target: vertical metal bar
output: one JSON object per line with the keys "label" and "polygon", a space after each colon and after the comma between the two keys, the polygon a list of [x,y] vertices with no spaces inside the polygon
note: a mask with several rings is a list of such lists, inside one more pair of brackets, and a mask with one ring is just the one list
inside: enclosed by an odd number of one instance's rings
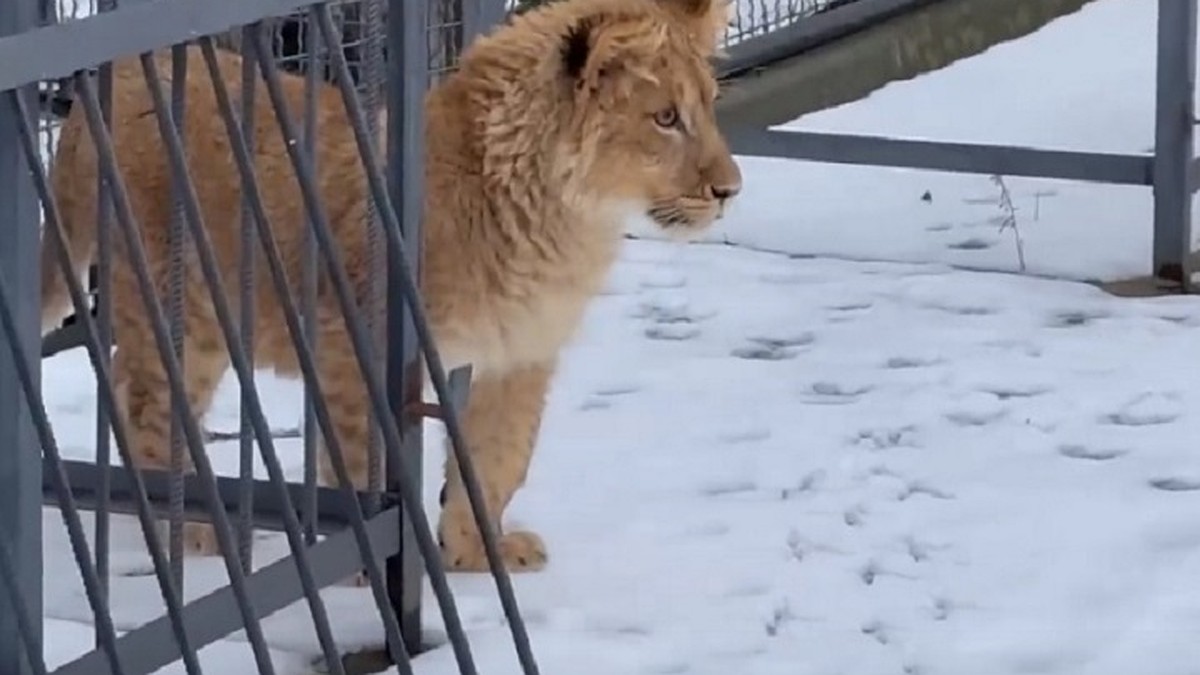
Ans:
{"label": "vertical metal bar", "polygon": [[[316,149],[317,118],[316,92],[319,84],[318,73],[322,72],[321,58],[323,41],[317,28],[317,11],[315,7],[309,10],[298,25],[302,25],[307,44],[303,125],[305,154],[316,172],[317,163]],[[317,500],[317,428],[311,390],[304,387],[303,440],[305,497],[303,507],[306,541],[311,545],[317,542],[317,522],[319,518]],[[305,334],[315,350],[318,350],[317,337],[316,301],[318,281],[318,259],[317,244],[310,224],[304,228],[304,249],[301,278],[301,303]]]}
{"label": "vertical metal bar", "polygon": [[1194,98],[1196,71],[1197,0],[1159,0],[1157,32],[1156,119],[1153,197],[1154,203],[1153,267],[1156,276],[1181,281],[1186,290],[1190,285],[1186,263],[1191,247],[1192,206],[1191,167],[1194,155],[1193,140],[1196,120]]}
{"label": "vertical metal bar", "polygon": [[[238,522],[239,552],[244,572],[249,573],[253,567],[253,462],[254,442],[250,411],[245,396],[241,396],[241,421],[239,437],[239,477],[240,481]],[[243,185],[243,205],[241,214],[240,261],[240,338],[251,369],[254,363],[255,285],[255,259],[253,220],[249,198]],[[255,118],[255,65],[252,54],[246,54],[243,49],[241,81],[241,120],[247,144],[253,154]],[[254,31],[261,28],[261,24],[255,23],[242,28],[242,44],[254,39]]]}
{"label": "vertical metal bar", "polygon": [[[387,184],[402,227],[402,236],[407,243],[408,264],[417,276],[421,257],[421,224],[424,184],[424,150],[423,106],[428,80],[428,0],[388,0],[387,43],[388,56],[386,97],[388,111]],[[403,267],[389,254],[387,301],[387,383],[389,400],[401,433],[401,459],[406,467],[387,466],[388,491],[396,492],[403,475],[421,477],[423,459],[422,422],[403,413],[406,405],[421,398],[423,373],[417,336],[401,290]],[[409,653],[420,653],[421,621],[422,563],[411,521],[405,517],[403,524],[401,552],[387,561],[389,590]]]}
{"label": "vertical metal bar", "polygon": [[471,39],[480,34],[486,33],[504,21],[508,10],[506,6],[505,0],[478,0],[479,4],[479,13],[477,18],[479,22],[479,26],[476,33],[470,37]]}
{"label": "vertical metal bar", "polygon": [[[171,174],[172,214],[168,233],[169,263],[167,294],[167,313],[172,347],[182,372],[187,373],[183,345],[185,328],[183,314],[186,274],[184,258],[187,236],[184,228],[182,176],[173,170]],[[181,418],[189,406],[186,401],[172,394],[171,401],[170,454],[169,541],[171,563],[178,589],[184,589],[183,530],[184,477],[186,462]],[[184,114],[187,62],[186,43],[171,47],[171,65],[172,75],[171,100],[172,116],[178,121],[181,131],[185,123]]]}
{"label": "vertical metal bar", "polygon": [[0,534],[0,581],[2,581],[9,600],[16,603],[12,608],[20,633],[21,638],[25,646],[30,667],[34,675],[47,675],[47,670],[44,660],[38,631],[34,629],[35,622],[39,624],[43,621],[41,617],[34,618],[29,610],[28,602],[23,598],[17,582],[12,553],[9,546],[5,542],[9,537],[8,532]]}
{"label": "vertical metal bar", "polygon": [[479,31],[483,29],[483,18],[484,6],[489,0],[459,0],[461,5],[462,27],[462,40],[464,45],[470,43]]}
{"label": "vertical metal bar", "polygon": [[[109,508],[111,481],[110,411],[99,391],[103,384],[97,379],[96,443],[95,460],[99,474],[97,489],[98,494],[95,515],[95,554],[97,571],[107,606],[109,589],[109,571],[110,527]],[[105,181],[97,174],[97,275],[96,310],[98,337],[103,352],[101,357],[107,362],[111,360],[112,340],[111,303],[111,203]],[[100,65],[98,82],[102,116],[106,126],[111,127],[112,91],[113,85],[111,61]],[[116,0],[98,0],[98,11],[109,11],[116,8]],[[102,637],[98,628],[95,637],[98,646]]]}
{"label": "vertical metal bar", "polygon": [[[15,106],[0,107],[0,203],[4,207],[6,226],[0,228],[0,269],[12,294],[19,345],[6,344],[0,351],[0,446],[5,450],[0,453],[0,528],[8,535],[16,583],[25,598],[10,597],[9,589],[0,587],[0,606],[17,607],[23,600],[33,616],[42,616],[41,465],[38,442],[30,416],[30,406],[17,379],[16,346],[29,359],[27,364],[40,388],[40,363],[32,360],[40,352],[39,317],[39,208],[29,166],[22,150]],[[16,612],[0,611],[0,672],[13,675],[28,675],[32,671],[25,657]],[[0,36],[13,35],[36,27],[39,12],[37,0],[5,0],[0,3]],[[20,90],[27,100],[36,101],[36,84]],[[35,642],[41,646],[41,622],[35,622]],[[0,342],[9,343],[9,337],[0,333]]]}

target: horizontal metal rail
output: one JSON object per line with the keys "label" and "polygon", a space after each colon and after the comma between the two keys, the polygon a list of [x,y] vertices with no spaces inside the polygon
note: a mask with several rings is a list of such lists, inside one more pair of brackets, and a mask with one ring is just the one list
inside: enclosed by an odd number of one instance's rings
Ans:
{"label": "horizontal metal rail", "polygon": [[804,160],[831,163],[919,169],[963,173],[1062,179],[1115,184],[1148,186],[1153,184],[1153,156],[1148,154],[1116,154],[1031,148],[1026,147],[889,138],[880,136],[741,128],[727,130],[726,134],[734,153],[744,155]]}
{"label": "horizontal metal rail", "polygon": [[[218,589],[185,605],[184,622],[193,646],[197,650],[226,636],[240,627],[238,603],[230,586]],[[115,644],[128,671],[150,673],[179,659],[181,655],[172,635],[169,618],[160,617],[120,637]],[[257,617],[261,619],[301,599],[303,595],[294,558],[286,556],[248,575],[246,579],[248,591]],[[352,530],[343,530],[308,548],[307,552],[315,582],[322,587],[335,583],[358,571],[363,564]],[[387,557],[400,552],[401,515],[399,508],[389,508],[366,521],[367,533],[380,556]],[[56,669],[55,675],[92,675],[107,671],[107,664],[102,652],[93,651]]]}
{"label": "horizontal metal rail", "polygon": [[115,10],[96,14],[80,19],[43,27],[0,39],[0,92],[33,82],[65,78],[104,62],[185,42],[203,36],[220,33],[270,17],[284,15],[315,4],[312,0],[154,0],[150,2],[124,5]]}
{"label": "horizontal metal rail", "polygon": [[[317,531],[322,534],[337,532],[350,527],[352,503],[338,488],[317,487]],[[103,469],[92,462],[69,460],[63,463],[75,500],[84,510],[93,510],[101,495],[100,483]],[[275,531],[284,531],[283,510],[277,487],[269,481],[255,479],[253,483],[254,528]],[[212,517],[208,509],[201,480],[197,475],[184,476],[184,505],[185,519],[194,522],[212,522]],[[126,472],[114,471],[108,477],[111,482],[108,492],[111,513],[135,514],[135,499],[133,484]],[[148,499],[152,507],[165,513],[169,502],[170,476],[168,471],[140,469]],[[217,489],[225,511],[232,516],[240,509],[241,480],[237,477],[216,476]],[[385,508],[399,503],[387,493],[373,496],[359,491],[357,501],[365,511],[369,498],[383,499]],[[302,483],[285,483],[294,504],[303,503],[306,488]],[[43,484],[43,504],[58,505],[58,497],[47,477]],[[53,469],[48,460],[43,460],[43,474],[49,478]]]}

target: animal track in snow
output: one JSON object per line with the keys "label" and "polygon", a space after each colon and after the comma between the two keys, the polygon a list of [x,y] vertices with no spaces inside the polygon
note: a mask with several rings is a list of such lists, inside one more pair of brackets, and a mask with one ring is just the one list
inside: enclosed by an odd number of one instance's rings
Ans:
{"label": "animal track in snow", "polygon": [[716,315],[716,310],[702,311],[695,310],[687,301],[668,302],[664,300],[660,301],[643,302],[629,315],[634,318],[647,319],[657,324],[693,324],[703,321]]}
{"label": "animal track in snow", "polygon": [[731,355],[738,358],[753,360],[785,360],[793,358],[799,353],[799,347],[811,345],[815,340],[815,335],[810,332],[803,332],[794,335],[782,337],[772,337],[754,336],[747,338],[751,345],[738,347],[731,351]]}
{"label": "animal track in snow", "polygon": [[826,309],[835,312],[857,312],[867,310],[873,306],[872,302],[863,300],[865,301],[849,302],[826,306]]}
{"label": "animal track in snow", "polygon": [[1181,477],[1164,477],[1149,480],[1149,484],[1153,487],[1160,490],[1171,492],[1187,492],[1200,490],[1200,477],[1193,477],[1189,478]]}
{"label": "animal track in snow", "polygon": [[1079,444],[1064,444],[1057,447],[1059,455],[1070,458],[1097,461],[1102,461],[1114,459],[1128,453],[1128,450],[1103,448],[1094,448]]}
{"label": "animal track in snow", "polygon": [[883,365],[887,369],[906,369],[927,367],[936,365],[942,361],[935,357],[907,356],[894,356],[888,358]]}
{"label": "animal track in snow", "polygon": [[1048,393],[1053,390],[1050,386],[1029,383],[1024,385],[1014,384],[1003,385],[997,384],[985,384],[977,387],[978,391],[993,395],[1002,401],[1017,398],[1030,398]]}
{"label": "animal track in snow", "polygon": [[953,406],[942,415],[948,420],[957,425],[965,427],[986,425],[999,420],[1005,416],[1008,411],[997,396],[976,391],[960,395],[953,401]]}
{"label": "animal track in snow", "polygon": [[613,407],[613,400],[620,397],[640,391],[641,387],[634,384],[614,384],[595,390],[580,406],[580,410],[592,410],[607,409]]}
{"label": "animal track in snow", "polygon": [[853,444],[867,447],[872,450],[883,450],[901,447],[918,447],[914,439],[918,428],[914,425],[906,425],[901,427],[889,428],[864,429],[859,431],[856,437],[852,440]]}
{"label": "animal track in snow", "polygon": [[1074,309],[1061,311],[1052,314],[1047,321],[1047,326],[1062,328],[1084,326],[1098,320],[1110,317],[1110,313],[1103,310],[1095,309],[1086,309],[1082,310]]}
{"label": "animal track in snow", "polygon": [[1006,411],[1002,409],[990,410],[992,411],[974,410],[964,410],[952,411],[945,414],[945,418],[951,422],[960,426],[983,426],[999,420],[1005,415]]}
{"label": "animal track in snow", "polygon": [[747,360],[759,360],[772,361],[789,360],[796,357],[798,354],[797,350],[778,347],[772,347],[760,345],[751,345],[734,348],[730,354],[734,357]]}
{"label": "animal track in snow", "polygon": [[954,499],[954,495],[948,492],[919,481],[914,481],[907,484],[903,490],[896,497],[897,501],[906,501],[915,495],[925,495],[937,499],[947,500]]}
{"label": "animal track in snow", "polygon": [[860,397],[873,389],[873,385],[861,383],[841,383],[821,380],[813,383],[801,394],[807,403],[822,404],[847,404],[856,402]]}
{"label": "animal track in snow", "polygon": [[641,390],[641,386],[634,384],[613,384],[596,390],[592,393],[597,396],[608,397],[615,397],[635,393]]}
{"label": "animal track in snow", "polygon": [[953,250],[961,250],[970,251],[985,250],[994,247],[997,241],[976,237],[969,238],[947,244],[946,248]]}
{"label": "animal track in snow", "polygon": [[798,495],[811,492],[818,488],[820,483],[823,482],[826,476],[826,472],[821,469],[817,469],[808,473],[793,487],[784,488],[781,492],[781,499],[786,500]]}
{"label": "animal track in snow", "polygon": [[747,480],[738,480],[734,479],[721,482],[716,482],[710,483],[701,487],[700,491],[704,496],[713,497],[720,497],[730,495],[740,494],[757,491],[759,486],[754,482]]}
{"label": "animal track in snow", "polygon": [[648,327],[644,332],[645,337],[652,340],[665,341],[686,341],[698,337],[701,333],[700,329],[691,325],[665,324]]}
{"label": "animal track in snow", "polygon": [[925,303],[924,308],[943,312],[958,316],[986,316],[998,313],[996,308],[979,305],[975,305],[944,303],[936,303]]}
{"label": "animal track in snow", "polygon": [[890,639],[883,623],[877,620],[873,620],[863,625],[860,630],[863,634],[872,638],[881,645],[887,645]]}
{"label": "animal track in snow", "polygon": [[1175,421],[1182,413],[1178,395],[1170,393],[1146,392],[1135,397],[1115,412],[1102,416],[1102,420],[1111,424],[1127,426],[1143,426],[1165,424]]}

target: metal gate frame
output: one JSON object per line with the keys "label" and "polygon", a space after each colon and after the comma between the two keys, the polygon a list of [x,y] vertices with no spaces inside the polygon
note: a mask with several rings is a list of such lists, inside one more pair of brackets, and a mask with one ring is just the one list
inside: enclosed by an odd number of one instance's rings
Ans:
{"label": "metal gate frame", "polygon": [[[238,339],[187,169],[174,100],[169,101],[149,53],[167,46],[180,55],[185,44],[199,42],[235,157],[252,221],[277,290],[284,289],[281,267],[256,182],[247,137],[216,69],[213,35],[246,25],[258,77],[263,78],[277,122],[287,138],[301,138],[300,128],[288,110],[277,70],[259,27],[264,19],[309,9],[327,45],[340,42],[325,0],[160,0],[133,3],[70,22],[39,27],[39,0],[0,1],[0,198],[12,220],[0,232],[0,443],[10,450],[0,454],[0,601],[0,615],[0,673],[46,673],[41,647],[41,515],[44,498],[60,507],[96,624],[97,648],[56,669],[54,673],[148,673],[181,658],[190,674],[199,673],[198,649],[244,627],[261,673],[274,672],[258,620],[285,606],[306,598],[330,672],[344,673],[318,590],[366,568],[385,627],[387,655],[402,673],[411,673],[410,655],[420,651],[420,598],[424,569],[434,588],[461,673],[477,672],[420,497],[421,417],[438,416],[445,423],[522,667],[528,675],[538,671],[458,421],[470,369],[447,374],[432,340],[416,283],[423,201],[423,105],[428,55],[425,0],[388,0],[388,169],[381,170],[344,53],[330,49],[333,66],[385,237],[387,277],[386,382],[371,370],[370,344],[353,302],[316,186],[312,163],[298,143],[287,145],[310,223],[335,290],[388,448],[387,487],[377,513],[364,518],[363,501],[372,497],[351,488],[335,439],[326,433],[341,487],[317,489],[318,525],[332,535],[306,546],[301,533],[298,486],[285,482],[255,389],[252,365]],[[230,579],[229,585],[184,605],[158,541],[151,508],[167,504],[170,478],[166,473],[132,469],[123,422],[110,420],[124,468],[62,460],[41,398],[38,318],[39,202],[45,207],[47,236],[62,237],[61,224],[35,138],[36,82],[71,78],[95,143],[108,211],[127,244],[174,398],[183,400],[182,369],[172,351],[162,303],[155,300],[136,226],[106,124],[105,105],[90,71],[99,65],[102,84],[111,59],[134,52],[140,55],[183,217],[195,245],[270,479],[249,481],[214,476],[197,423],[187,412],[177,416],[198,474],[183,481],[183,509],[214,522]],[[137,513],[169,612],[117,638],[107,603],[106,554],[92,559],[78,513],[87,507]],[[293,554],[251,572],[235,550],[229,520],[249,495],[259,511],[255,526],[285,531]],[[81,286],[63,253],[59,258],[100,386],[103,410],[114,405],[108,358]],[[287,291],[279,293],[308,389],[319,391],[313,354]],[[422,361],[441,402],[434,406],[421,400]],[[330,428],[324,403],[315,406],[324,431]]]}
{"label": "metal gate frame", "polygon": [[[961,173],[1033,177],[1152,187],[1153,197],[1153,275],[1161,280],[1178,283],[1183,292],[1192,292],[1197,262],[1192,254],[1192,200],[1200,185],[1200,163],[1194,150],[1197,23],[1197,0],[1158,0],[1156,49],[1155,144],[1153,154],[1125,154],[1041,149],[1015,146],[902,139],[866,135],[740,128],[726,129],[732,151],[741,155],[867,166],[910,168]],[[841,12],[856,7],[863,12],[900,4],[906,0],[859,0],[836,11]],[[795,30],[803,34],[805,21],[799,21]]]}

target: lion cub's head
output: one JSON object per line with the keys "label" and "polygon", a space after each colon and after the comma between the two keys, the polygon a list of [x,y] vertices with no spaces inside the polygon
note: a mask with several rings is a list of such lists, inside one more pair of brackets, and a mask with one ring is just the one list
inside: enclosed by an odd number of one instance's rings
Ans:
{"label": "lion cub's head", "polygon": [[644,0],[615,3],[613,11],[594,11],[579,18],[565,33],[561,50],[563,73],[572,97],[571,122],[590,165],[585,180],[589,189],[631,200],[644,208],[646,214],[663,229],[685,235],[712,224],[741,189],[741,174],[716,123],[714,107],[718,87],[709,60],[717,45],[713,18],[718,2],[723,8],[725,0]]}
{"label": "lion cub's head", "polygon": [[[728,0],[556,0],[511,20],[511,24],[482,40],[474,58],[510,72],[498,105],[503,108],[521,107],[519,118],[493,108],[491,120],[496,139],[510,140],[519,135],[506,121],[537,137],[537,146],[553,150],[553,171],[565,200],[579,199],[580,205],[603,203],[633,205],[669,232],[686,235],[700,231],[719,217],[741,188],[741,174],[715,121],[714,104],[718,89],[710,59],[717,51],[719,38],[728,22]],[[498,141],[493,147],[512,147]]]}

